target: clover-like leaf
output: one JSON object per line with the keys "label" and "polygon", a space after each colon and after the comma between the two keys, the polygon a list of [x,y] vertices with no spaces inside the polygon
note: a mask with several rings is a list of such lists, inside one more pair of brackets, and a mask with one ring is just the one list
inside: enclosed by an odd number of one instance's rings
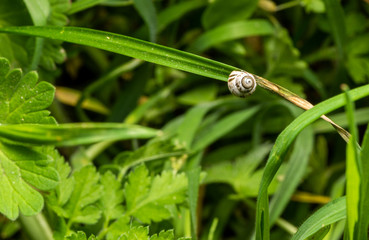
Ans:
{"label": "clover-like leaf", "polygon": [[148,175],[148,172],[145,166],[141,165],[132,173],[130,174],[128,182],[125,186],[125,195],[127,202],[127,215],[133,215],[141,221],[145,223],[155,222],[170,218],[172,216],[169,209],[182,202],[185,200],[185,194],[188,182],[184,173],[178,174],[167,171],[162,172],[162,176],[156,176],[151,183],[151,179]]}
{"label": "clover-like leaf", "polygon": [[[53,188],[58,184],[59,176],[53,167],[49,165],[54,159],[50,154],[50,148],[32,148],[20,145],[15,145],[4,142],[0,140],[0,170],[2,173],[0,176],[0,212],[14,221],[19,215],[19,211],[24,215],[34,215],[41,211],[44,203],[42,195],[35,189],[45,190],[49,190]],[[31,72],[22,77],[22,73],[20,69],[11,70],[8,60],[4,58],[0,58],[0,124],[39,123],[55,123],[55,120],[49,116],[49,112],[44,109],[50,105],[53,99],[54,93],[54,89],[51,84],[44,82],[37,83],[38,80],[36,72]]]}
{"label": "clover-like leaf", "polygon": [[122,203],[124,198],[124,193],[122,189],[121,190],[121,185],[120,183],[116,178],[114,174],[109,171],[108,170],[101,178],[101,182],[104,189],[104,193],[100,200],[101,203],[103,207],[103,211],[106,221],[117,219],[119,217],[123,214],[123,207]]}
{"label": "clover-like leaf", "polygon": [[73,233],[72,235],[65,237],[65,240],[92,240],[96,240],[96,237],[93,235],[89,235],[91,236],[87,239],[87,237],[85,233],[81,231],[76,232],[78,233]]}
{"label": "clover-like leaf", "polygon": [[75,183],[74,189],[67,203],[62,207],[65,209],[67,216],[65,217],[69,219],[68,224],[77,223],[93,224],[97,222],[101,215],[101,211],[95,204],[100,198],[103,191],[102,186],[98,182],[100,177],[96,170],[93,166],[87,166],[73,173],[74,177]]}
{"label": "clover-like leaf", "polygon": [[0,58],[0,123],[4,124],[35,123],[46,123],[50,124],[55,123],[55,119],[49,116],[50,112],[44,109],[48,107],[53,101],[55,90],[53,86],[46,82],[38,82],[38,76],[36,72],[30,72],[22,77],[22,71],[19,69],[10,70],[9,62],[4,58]]}

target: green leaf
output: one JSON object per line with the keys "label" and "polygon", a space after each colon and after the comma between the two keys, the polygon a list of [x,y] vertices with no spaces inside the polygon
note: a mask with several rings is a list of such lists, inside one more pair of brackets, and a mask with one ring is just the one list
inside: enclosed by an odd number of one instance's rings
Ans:
{"label": "green leaf", "polygon": [[[35,189],[45,190],[49,190],[53,188],[58,184],[59,176],[53,167],[49,165],[53,160],[47,149],[34,149],[19,145],[15,145],[3,142],[3,138],[0,144],[0,167],[4,173],[0,177],[0,212],[14,221],[19,215],[19,211],[24,215],[28,216],[37,214],[43,208],[43,199],[40,193]],[[20,69],[10,71],[9,63],[5,58],[0,58],[0,123],[14,124],[26,122],[35,123],[54,123],[55,121],[44,108],[48,107],[51,103],[53,98],[54,89],[49,83],[43,82],[37,84],[37,74],[34,72],[29,73],[23,77]]]}
{"label": "green leaf", "polygon": [[157,21],[157,17],[155,7],[152,0],[133,0],[134,5],[136,9],[144,20],[147,26],[149,27],[150,39],[151,42],[156,42],[157,26],[158,25]]}
{"label": "green leaf", "polygon": [[195,105],[215,100],[218,90],[218,86],[215,84],[207,84],[195,88],[188,91],[178,96],[177,99],[179,103],[189,105]]}
{"label": "green leaf", "polygon": [[146,240],[148,239],[148,235],[149,231],[148,227],[144,227],[140,226],[141,227],[134,227],[132,228],[127,232],[120,236],[122,237],[118,238],[121,240]]}
{"label": "green leaf", "polygon": [[317,231],[316,233],[312,235],[305,239],[308,240],[320,240],[325,239],[323,238],[327,235],[331,228],[331,225],[327,225],[329,226],[326,226]]}
{"label": "green leaf", "polygon": [[31,72],[22,77],[22,73],[20,69],[15,69],[10,71],[10,66],[8,61],[4,58],[0,58],[0,123],[5,124],[28,123],[55,123],[55,120],[49,116],[49,111],[45,110],[52,102],[53,100],[55,90],[53,86],[46,82],[38,82],[38,76],[36,72]]}
{"label": "green leaf", "polygon": [[205,132],[200,132],[194,142],[192,146],[192,151],[197,151],[202,149],[206,147],[227,133],[246,121],[248,119],[252,117],[260,108],[259,106],[255,106],[247,109],[235,112],[228,115],[222,119],[218,121],[211,126],[207,128]]}
{"label": "green leaf", "polygon": [[56,170],[59,174],[60,178],[58,186],[52,191],[50,193],[46,198],[48,206],[56,212],[58,216],[65,217],[68,215],[63,207],[67,202],[70,198],[75,186],[74,175],[70,176],[71,174],[71,169],[68,163],[64,161],[64,158],[60,156],[58,152],[55,149],[53,158],[55,159]]}
{"label": "green leaf", "polygon": [[319,231],[326,226],[339,221],[346,218],[346,197],[341,197],[325,205],[317,211],[304,222],[300,227],[296,233],[291,240],[296,240],[305,239]]}
{"label": "green leaf", "polygon": [[202,16],[202,22],[205,29],[209,29],[220,25],[235,21],[246,19],[250,17],[257,7],[258,1],[256,0],[250,0],[246,1],[242,0],[232,0],[231,4],[228,0],[216,0],[211,2],[207,8]]}
{"label": "green leaf", "polygon": [[172,230],[165,231],[163,230],[158,234],[159,235],[155,234],[152,236],[151,236],[150,240],[174,240],[174,231]]}
{"label": "green leaf", "polygon": [[162,65],[182,70],[196,74],[224,81],[227,81],[230,73],[237,68],[222,63],[192,54],[174,49],[125,36],[101,31],[75,27],[41,27],[35,26],[33,27],[12,27],[0,28],[0,32],[14,33],[26,35],[50,38],[94,47],[105,50],[121,54],[151,62]]}
{"label": "green leaf", "polygon": [[253,36],[259,36],[270,35],[274,32],[272,25],[268,21],[261,19],[255,19],[251,20],[239,21],[226,24],[223,25],[206,32],[194,41],[188,49],[189,51],[194,52],[202,52],[215,45],[224,42],[237,39]]}
{"label": "green leaf", "polygon": [[[214,165],[207,169],[207,174],[205,179],[205,183],[227,183],[231,185],[239,196],[244,197],[252,197],[257,196],[259,186],[261,178],[261,171],[256,170],[262,161],[269,152],[271,148],[271,144],[264,144],[252,150],[252,151],[245,155],[236,159],[234,163],[230,163],[229,161],[219,163]],[[272,192],[275,190],[276,184],[276,180],[273,185],[274,187],[269,191]]]}
{"label": "green leaf", "polygon": [[158,33],[165,29],[168,25],[184,16],[187,13],[197,8],[199,8],[205,5],[206,4],[206,0],[191,0],[187,1],[179,2],[168,7],[161,11],[158,16]]}
{"label": "green leaf", "polygon": [[27,7],[33,21],[34,25],[43,26],[41,25],[46,25],[48,16],[49,16],[50,10],[50,5],[48,1],[46,0],[24,0],[25,3]]}
{"label": "green leaf", "polygon": [[[150,138],[158,135],[160,132],[157,130],[136,125],[113,123],[70,123],[72,124],[49,125],[24,124],[20,125],[0,125],[0,136],[14,142],[23,143],[42,145],[40,144],[49,145],[66,146],[86,144],[109,140],[111,141],[131,139],[134,138],[141,139]],[[30,119],[24,114],[20,115],[25,119]]]}
{"label": "green leaf", "polygon": [[121,188],[121,184],[120,183],[116,178],[114,174],[109,171],[108,170],[101,178],[101,183],[104,189],[104,192],[100,200],[105,218],[105,221],[108,222],[112,220],[116,219],[122,215],[124,211],[122,204],[124,198],[124,194]]}
{"label": "green leaf", "polygon": [[133,152],[124,151],[119,154],[115,157],[114,162],[118,164],[123,168],[127,169],[135,165],[149,161],[164,159],[171,157],[179,157],[185,154],[182,145],[174,139],[168,138],[160,139],[162,138],[157,138],[150,141],[146,144]]}
{"label": "green leaf", "polygon": [[324,0],[325,5],[326,9],[326,13],[330,24],[331,33],[336,44],[338,51],[340,59],[343,60],[345,55],[344,48],[344,47],[346,43],[346,37],[345,18],[343,9],[340,2],[336,0]]}
{"label": "green leaf", "polygon": [[149,223],[152,221],[160,221],[171,217],[170,207],[174,207],[174,204],[180,203],[184,201],[188,183],[185,174],[176,174],[166,171],[162,172],[161,176],[157,176],[152,179],[148,176],[148,171],[144,165],[140,165],[135,171],[129,175],[128,181],[125,186],[125,196],[127,204],[127,215],[133,215],[141,221],[145,223]]}
{"label": "green leaf", "polygon": [[106,237],[107,240],[114,240],[119,239],[119,237],[130,230],[130,222],[131,220],[129,216],[124,215],[110,225],[107,232]]}
{"label": "green leaf", "polygon": [[317,13],[321,13],[325,12],[325,6],[323,0],[302,0],[301,3],[304,7],[307,13],[312,12]]}
{"label": "green leaf", "polygon": [[[367,126],[366,132],[365,132],[362,146],[361,157],[362,171],[361,184],[361,188],[362,196],[361,194],[362,205],[362,209],[369,209],[369,161],[366,159],[369,159],[369,126]],[[363,213],[362,216],[362,224],[359,228],[364,230],[369,228],[369,217],[368,215]]]}
{"label": "green leaf", "polygon": [[42,190],[49,190],[55,187],[58,183],[59,177],[56,171],[52,167],[47,166],[50,162],[50,157],[29,148],[4,143],[0,143],[0,167],[4,173],[0,175],[0,182],[2,183],[0,186],[0,212],[7,216],[9,219],[14,220],[19,216],[19,211],[26,216],[34,215],[41,211],[43,204],[43,198],[37,190],[32,187],[33,186]]}
{"label": "green leaf", "polygon": [[65,240],[94,240],[98,239],[93,235],[89,235],[91,236],[87,239],[86,234],[84,232],[80,231],[76,232],[78,233],[73,233],[72,235],[65,237]]}
{"label": "green leaf", "polygon": [[78,223],[93,224],[97,222],[101,215],[101,212],[96,205],[96,202],[100,199],[103,192],[103,188],[98,182],[100,177],[93,166],[86,166],[79,170],[74,173],[75,184],[74,189],[71,195],[69,200],[63,207],[67,215],[65,217],[69,219],[68,224],[68,228],[74,223]]}
{"label": "green leaf", "polygon": [[198,239],[197,238],[198,232],[197,211],[200,181],[201,168],[202,167],[198,166],[187,171],[188,183],[188,196],[189,206],[191,218],[191,236],[192,234],[194,240]]}
{"label": "green leaf", "polygon": [[362,172],[362,162],[360,158],[359,149],[357,145],[358,133],[354,116],[355,107],[348,92],[348,88],[345,84],[343,88],[345,92],[346,101],[346,105],[345,107],[349,124],[349,128],[352,135],[347,146],[346,151],[346,190],[347,226],[346,230],[347,230],[349,240],[350,239],[362,239],[367,238],[368,229],[360,229],[360,226],[363,226],[363,218],[367,218],[364,213],[365,209],[362,206],[364,199],[366,190],[362,188],[361,178]]}
{"label": "green leaf", "polygon": [[[279,135],[273,148],[269,156],[264,172],[259,191],[257,206],[256,235],[257,238],[262,239],[269,239],[269,208],[267,190],[277,171],[281,165],[284,158],[283,158],[289,146],[300,132],[307,126],[317,119],[322,115],[341,107],[345,104],[345,99],[343,94],[340,94],[314,106],[313,108],[303,113],[297,118]],[[369,95],[369,84],[350,91],[350,95],[354,101]]]}
{"label": "green leaf", "polygon": [[282,183],[279,185],[278,189],[275,193],[270,203],[270,221],[272,225],[278,218],[280,216],[290,200],[292,195],[298,186],[302,179],[306,173],[309,159],[313,149],[314,139],[313,132],[311,128],[307,128],[297,137],[292,154],[291,155]]}

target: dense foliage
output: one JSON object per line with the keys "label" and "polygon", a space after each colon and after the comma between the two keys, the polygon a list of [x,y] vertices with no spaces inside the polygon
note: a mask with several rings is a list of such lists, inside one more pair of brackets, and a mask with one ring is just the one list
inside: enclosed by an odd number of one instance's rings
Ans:
{"label": "dense foliage", "polygon": [[[369,213],[369,105],[369,1],[307,0],[281,1],[259,0],[77,0],[0,0],[0,173],[0,239],[108,240],[231,239],[342,239],[364,239],[368,237]],[[243,69],[276,83],[317,105],[305,112],[279,96],[259,87],[253,95],[243,99],[230,95],[226,82],[231,70]],[[347,144],[328,123],[317,119],[324,114],[330,116],[337,124],[349,130],[352,135]]]}

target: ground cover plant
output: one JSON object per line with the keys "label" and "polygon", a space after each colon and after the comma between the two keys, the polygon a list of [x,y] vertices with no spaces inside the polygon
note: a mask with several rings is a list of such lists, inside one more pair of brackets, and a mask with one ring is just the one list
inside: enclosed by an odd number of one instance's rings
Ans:
{"label": "ground cover plant", "polygon": [[[138,239],[331,239],[367,239],[369,220],[369,108],[368,104],[369,88],[369,3],[365,1],[340,2],[335,0],[260,1],[146,0],[1,0],[0,8],[0,239]],[[232,71],[242,69],[254,75],[258,86],[253,94],[244,98],[233,97],[228,90],[227,81]]]}

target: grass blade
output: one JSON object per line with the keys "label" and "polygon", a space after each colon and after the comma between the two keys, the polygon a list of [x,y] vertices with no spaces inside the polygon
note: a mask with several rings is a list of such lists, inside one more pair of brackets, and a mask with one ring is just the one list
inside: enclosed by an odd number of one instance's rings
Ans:
{"label": "grass blade", "polygon": [[136,138],[149,138],[157,136],[160,132],[160,131],[150,128],[133,125],[114,123],[81,123],[77,124],[46,125],[28,124],[6,125],[0,125],[0,136],[13,142],[20,142],[24,144],[28,143],[33,145],[37,144],[41,145],[43,144],[47,145],[68,146],[93,143],[101,141],[114,140],[122,140]]}
{"label": "grass blade", "polygon": [[310,155],[313,149],[314,137],[313,132],[311,128],[307,128],[297,137],[292,154],[290,158],[286,173],[283,181],[274,195],[270,203],[270,221],[272,225],[280,216],[282,212],[287,205],[292,195],[296,189],[304,175],[307,167]]}
{"label": "grass blade", "polygon": [[365,194],[361,188],[362,174],[362,168],[360,159],[359,154],[359,150],[356,144],[358,136],[358,130],[356,126],[354,114],[354,105],[348,92],[348,86],[344,85],[343,88],[345,92],[346,102],[346,111],[350,129],[352,136],[347,146],[346,157],[346,193],[347,223],[348,239],[363,239],[367,238],[367,230],[359,227],[363,225],[362,221],[364,217],[363,215],[367,215],[362,207],[362,204],[364,200]]}
{"label": "grass blade", "polygon": [[134,4],[134,5],[136,9],[144,20],[149,29],[150,41],[152,42],[156,42],[157,27],[158,23],[157,19],[156,10],[152,0],[133,0]]}
{"label": "grass blade", "polygon": [[190,46],[188,50],[192,52],[202,52],[211,47],[222,42],[228,41],[241,38],[252,36],[258,36],[269,35],[273,33],[273,28],[271,24],[267,21],[262,19],[255,19],[251,20],[238,21],[231,23],[226,24],[212,30],[208,31],[195,40],[195,42]]}
{"label": "grass blade", "polygon": [[151,62],[161,65],[178,69],[218,80],[227,81],[230,73],[237,68],[196,55],[160,45],[151,43],[141,40],[121,35],[102,31],[76,27],[66,27],[50,26],[46,27],[30,26],[25,27],[12,27],[0,28],[0,32],[21,34],[25,35],[42,37],[60,40],[83,45],[94,47]]}
{"label": "grass blade", "polygon": [[[258,198],[257,202],[256,237],[263,240],[269,239],[269,211],[267,190],[269,185],[274,177],[283,160],[283,157],[288,148],[299,133],[306,127],[316,120],[322,115],[341,107],[345,104],[345,97],[343,93],[316,105],[315,107],[303,113],[290,124],[278,137],[269,157],[260,186]],[[354,89],[349,92],[353,100],[354,101],[369,95],[369,84],[361,87]]]}
{"label": "grass blade", "polygon": [[341,197],[325,205],[317,211],[304,222],[298,230],[291,240],[300,240],[305,239],[317,232],[326,226],[336,222],[345,218],[346,218],[346,197]]}

